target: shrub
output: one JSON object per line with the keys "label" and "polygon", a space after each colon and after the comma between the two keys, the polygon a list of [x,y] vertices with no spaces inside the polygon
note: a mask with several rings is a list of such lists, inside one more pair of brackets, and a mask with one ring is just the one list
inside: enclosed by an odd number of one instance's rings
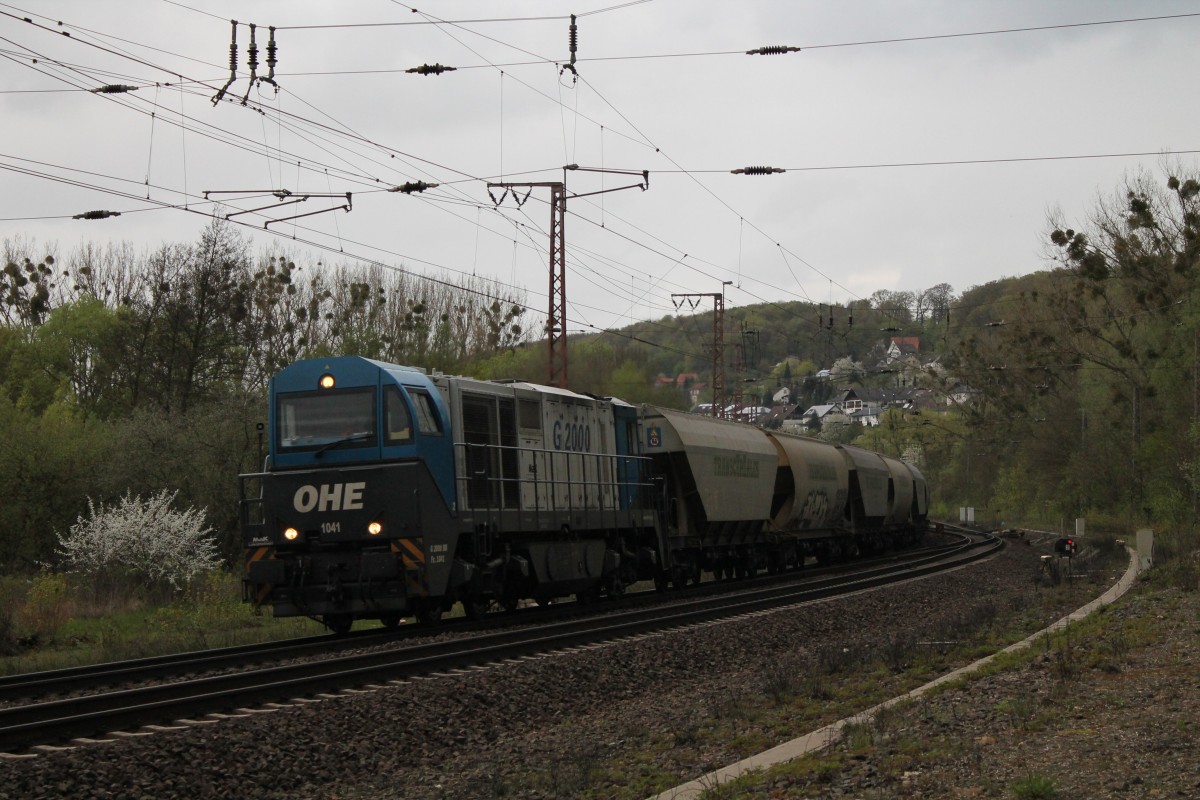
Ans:
{"label": "shrub", "polygon": [[34,580],[27,593],[21,619],[28,636],[37,640],[53,641],[61,629],[70,620],[70,609],[67,597],[67,577],[61,573],[43,572]]}
{"label": "shrub", "polygon": [[18,651],[16,627],[16,613],[19,606],[18,599],[20,595],[15,580],[0,579],[0,655],[11,655]]}
{"label": "shrub", "polygon": [[1020,800],[1054,800],[1059,796],[1056,784],[1052,778],[1036,773],[1032,773],[1014,782],[1011,788],[1012,794]]}
{"label": "shrub", "polygon": [[181,512],[170,507],[177,493],[165,490],[146,500],[126,494],[115,507],[97,506],[89,496],[87,519],[80,515],[68,534],[59,536],[60,553],[70,570],[93,577],[96,590],[108,589],[114,591],[144,590],[169,595],[184,591],[196,577],[221,565],[212,529],[206,526],[204,511],[191,508]]}
{"label": "shrub", "polygon": [[803,682],[803,678],[808,669],[807,665],[798,659],[787,657],[783,657],[772,660],[765,665],[762,674],[762,687],[765,694],[770,697],[776,705],[783,705],[798,693],[799,689]]}

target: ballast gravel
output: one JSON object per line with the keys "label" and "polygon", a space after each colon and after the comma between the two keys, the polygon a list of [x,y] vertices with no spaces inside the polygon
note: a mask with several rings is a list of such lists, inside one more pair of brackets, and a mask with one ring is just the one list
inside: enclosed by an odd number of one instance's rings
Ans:
{"label": "ballast gravel", "polygon": [[[1050,592],[1037,586],[1042,547],[1020,540],[990,559],[947,574],[813,605],[454,674],[435,676],[227,719],[0,762],[0,799],[65,798],[306,798],[440,800],[451,798],[642,797],[746,756],[747,743],[780,741],[808,730],[754,730],[754,719],[745,719],[745,737],[692,746],[701,720],[736,715],[739,704],[779,680],[778,672],[883,647],[901,635],[910,643],[967,624],[1011,614]],[[1046,624],[1101,592],[1125,566],[1119,563],[1097,581],[1061,593],[1061,607],[1044,609]],[[761,797],[873,797],[869,785],[824,786],[828,794],[802,794],[794,781],[763,787]],[[962,701],[955,700],[946,724],[962,726],[964,737],[985,735]],[[854,680],[852,666],[839,679]]]}

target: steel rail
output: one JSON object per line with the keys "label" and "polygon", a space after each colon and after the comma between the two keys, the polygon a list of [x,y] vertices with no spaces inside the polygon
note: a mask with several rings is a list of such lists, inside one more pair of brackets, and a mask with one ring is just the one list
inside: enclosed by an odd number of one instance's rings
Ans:
{"label": "steel rail", "polygon": [[[176,680],[202,672],[238,669],[296,658],[334,653],[349,649],[395,644],[439,634],[458,628],[477,630],[481,625],[462,618],[446,619],[437,627],[407,626],[396,629],[368,629],[341,636],[327,634],[57,669],[0,676],[0,703],[21,704],[51,696],[68,696],[96,689],[152,681]],[[812,568],[746,581],[712,581],[665,595],[654,591],[631,592],[616,604],[581,606],[572,603],[558,604],[549,609],[529,609],[520,614],[491,615],[484,624],[536,624],[579,614],[665,603],[677,598],[689,598],[703,594],[736,592],[740,586],[750,589],[783,581],[809,581],[828,574],[843,574],[846,564],[836,568]],[[861,561],[851,565],[851,574],[860,574],[873,568],[876,563],[894,563],[897,557],[912,559],[945,552],[953,544],[905,551],[879,559]]]}
{"label": "steel rail", "polygon": [[996,537],[983,537],[945,553],[877,568],[843,581],[831,578],[798,586],[776,586],[725,597],[695,599],[664,607],[615,612],[603,616],[482,634],[474,637],[433,642],[403,649],[352,654],[324,660],[272,666],[248,671],[0,709],[0,752],[25,752],[39,745],[48,745],[169,721],[187,721],[195,715],[219,718],[222,713],[245,713],[247,707],[395,680],[679,628],[858,591],[923,576],[987,557],[1004,545]]}
{"label": "steel rail", "polygon": [[0,677],[0,702],[49,694],[64,694],[122,683],[177,678],[203,671],[246,667],[255,663],[285,659],[361,647],[436,634],[439,630],[411,626],[394,630],[374,629],[353,632],[346,636],[326,634],[118,661],[41,671],[15,674]]}

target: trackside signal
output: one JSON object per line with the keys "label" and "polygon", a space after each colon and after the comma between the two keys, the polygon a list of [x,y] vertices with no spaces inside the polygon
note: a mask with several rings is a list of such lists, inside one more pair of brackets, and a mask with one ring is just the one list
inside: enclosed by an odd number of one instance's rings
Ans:
{"label": "trackside signal", "polygon": [[1077,544],[1073,538],[1060,538],[1055,541],[1054,549],[1055,553],[1068,558],[1072,558],[1077,552]]}

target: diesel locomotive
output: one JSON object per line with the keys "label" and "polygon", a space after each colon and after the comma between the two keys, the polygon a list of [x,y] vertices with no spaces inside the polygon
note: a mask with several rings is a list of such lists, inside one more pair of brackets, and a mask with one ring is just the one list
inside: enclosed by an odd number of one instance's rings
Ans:
{"label": "diesel locomotive", "polygon": [[925,532],[929,500],[927,483],[917,468],[886,456],[718,419],[527,383],[448,376],[353,356],[296,361],[273,378],[269,393],[267,461],[263,472],[241,475],[241,529],[246,550],[244,598],[281,616],[309,615],[336,632],[347,632],[356,619],[374,619],[393,627],[409,616],[431,624],[459,602],[469,615],[572,595],[583,601],[619,596],[630,583],[652,580],[660,590],[699,581],[705,573],[726,579],[797,567],[810,558],[825,562],[916,542]]}

